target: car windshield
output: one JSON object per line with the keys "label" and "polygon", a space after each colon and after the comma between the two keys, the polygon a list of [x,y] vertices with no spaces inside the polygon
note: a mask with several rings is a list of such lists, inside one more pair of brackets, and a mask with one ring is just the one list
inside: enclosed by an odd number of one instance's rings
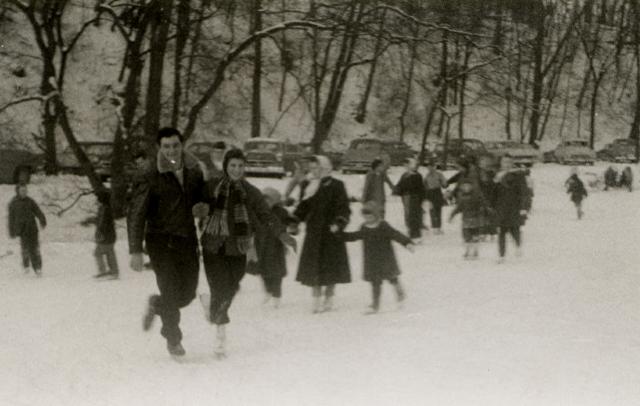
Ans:
{"label": "car windshield", "polygon": [[386,148],[391,149],[400,150],[404,150],[409,149],[409,146],[407,144],[400,142],[389,142],[384,144]]}
{"label": "car windshield", "polygon": [[277,142],[247,142],[245,145],[245,151],[267,152],[276,153],[280,153],[282,149],[282,144]]}
{"label": "car windshield", "polygon": [[381,149],[382,145],[380,141],[370,140],[360,140],[352,142],[351,147],[352,149],[361,150],[371,150],[376,151]]}

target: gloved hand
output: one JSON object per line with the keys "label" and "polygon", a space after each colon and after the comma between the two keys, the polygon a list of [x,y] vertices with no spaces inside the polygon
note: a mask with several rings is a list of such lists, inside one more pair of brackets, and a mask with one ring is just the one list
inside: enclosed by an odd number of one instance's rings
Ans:
{"label": "gloved hand", "polygon": [[193,216],[197,218],[201,218],[206,217],[209,213],[209,206],[207,203],[199,202],[201,203],[196,203],[192,208],[192,212]]}
{"label": "gloved hand", "polygon": [[291,247],[294,252],[297,252],[297,242],[292,236],[285,232],[284,232],[280,234],[279,238],[281,242],[287,246]]}

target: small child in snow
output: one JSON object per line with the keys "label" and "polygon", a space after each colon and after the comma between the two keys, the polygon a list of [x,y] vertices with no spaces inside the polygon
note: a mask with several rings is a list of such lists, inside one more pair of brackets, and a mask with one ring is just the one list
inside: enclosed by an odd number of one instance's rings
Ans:
{"label": "small child in snow", "polygon": [[478,259],[478,245],[479,237],[484,226],[486,215],[488,211],[488,206],[481,191],[470,181],[466,180],[460,183],[456,206],[450,215],[449,221],[451,222],[457,213],[462,213],[462,233],[465,246],[464,259]]}
{"label": "small child in snow", "polygon": [[98,269],[98,273],[94,276],[99,279],[111,278],[116,279],[119,277],[119,269],[116,255],[114,249],[114,245],[116,241],[116,236],[115,223],[110,203],[110,194],[108,190],[97,192],[96,194],[99,206],[96,222],[95,240],[96,244],[94,255]]}
{"label": "small child in snow", "polygon": [[[278,235],[273,234],[273,230],[263,227],[259,227],[255,233],[254,241],[256,252],[256,258],[249,260],[247,271],[252,274],[260,275],[264,284],[266,295],[265,304],[272,300],[274,307],[279,308],[282,291],[282,280],[287,274],[285,253],[286,253],[285,247]],[[273,214],[279,219],[281,223],[287,225],[289,233],[291,231],[291,227],[295,222],[284,207],[280,193],[272,188],[268,187],[263,190],[263,195]]]}
{"label": "small child in snow", "polygon": [[372,285],[373,302],[365,314],[373,314],[379,312],[382,283],[386,279],[395,287],[398,304],[402,304],[405,298],[405,292],[399,280],[400,270],[397,263],[391,241],[395,241],[403,245],[412,253],[414,246],[411,239],[396,230],[382,219],[382,209],[378,203],[370,201],[363,204],[362,213],[365,222],[357,232],[341,232],[342,238],[347,241],[363,240],[364,272],[363,279]]}
{"label": "small child in snow", "polygon": [[16,185],[16,195],[11,201],[9,205],[9,233],[11,238],[19,237],[20,241],[23,266],[25,273],[29,271],[29,266],[31,266],[37,276],[41,276],[42,262],[39,244],[39,231],[36,222],[37,218],[43,230],[46,226],[46,218],[35,201],[28,196],[28,192],[27,185],[23,184]]}
{"label": "small child in snow", "polygon": [[571,170],[571,175],[564,184],[570,197],[576,208],[577,212],[577,218],[581,219],[583,215],[582,204],[583,199],[588,196],[587,192],[583,183],[579,178],[577,168],[573,167]]}

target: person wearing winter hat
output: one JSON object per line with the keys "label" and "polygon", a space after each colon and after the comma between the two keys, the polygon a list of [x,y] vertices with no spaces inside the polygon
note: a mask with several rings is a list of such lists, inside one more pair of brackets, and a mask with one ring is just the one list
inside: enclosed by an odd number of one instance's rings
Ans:
{"label": "person wearing winter hat", "polygon": [[[272,212],[262,193],[244,178],[245,156],[241,150],[233,149],[226,152],[223,162],[223,176],[209,180],[205,188],[205,198],[208,204],[209,217],[205,223],[201,241],[205,271],[210,291],[210,297],[202,296],[206,317],[211,323],[216,325],[216,343],[214,349],[216,356],[223,357],[226,353],[226,326],[230,321],[228,312],[246,269],[247,257],[256,229],[261,228],[267,229],[284,244],[296,251],[296,240],[286,233],[285,226]],[[194,213],[200,215],[207,213]]]}
{"label": "person wearing winter hat", "polygon": [[[296,280],[304,285],[312,288],[313,302],[313,314],[331,310],[333,306],[333,299],[336,283],[351,283],[351,274],[345,242],[332,231],[342,230],[347,226],[351,213],[346,189],[343,182],[331,176],[332,168],[330,160],[326,156],[318,155],[310,159],[309,167],[312,178],[306,189],[305,197],[296,208],[293,214],[298,221],[306,223],[306,232],[301,253]],[[324,302],[321,301],[324,292]]]}
{"label": "person wearing winter hat", "polygon": [[394,286],[399,307],[405,299],[405,292],[399,280],[400,271],[391,242],[395,241],[405,246],[412,253],[414,246],[411,239],[389,225],[382,217],[382,209],[376,201],[370,201],[363,204],[362,211],[364,222],[358,231],[352,232],[340,232],[340,237],[346,241],[363,240],[363,251],[364,269],[363,279],[372,285],[372,303],[364,314],[371,314],[379,312],[382,282],[386,280]]}

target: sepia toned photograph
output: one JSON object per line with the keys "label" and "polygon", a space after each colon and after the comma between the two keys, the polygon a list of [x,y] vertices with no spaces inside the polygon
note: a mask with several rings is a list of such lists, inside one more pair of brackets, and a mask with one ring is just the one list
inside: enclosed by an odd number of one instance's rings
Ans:
{"label": "sepia toned photograph", "polygon": [[640,404],[640,193],[640,0],[0,0],[0,229],[0,406],[548,406],[634,406]]}

